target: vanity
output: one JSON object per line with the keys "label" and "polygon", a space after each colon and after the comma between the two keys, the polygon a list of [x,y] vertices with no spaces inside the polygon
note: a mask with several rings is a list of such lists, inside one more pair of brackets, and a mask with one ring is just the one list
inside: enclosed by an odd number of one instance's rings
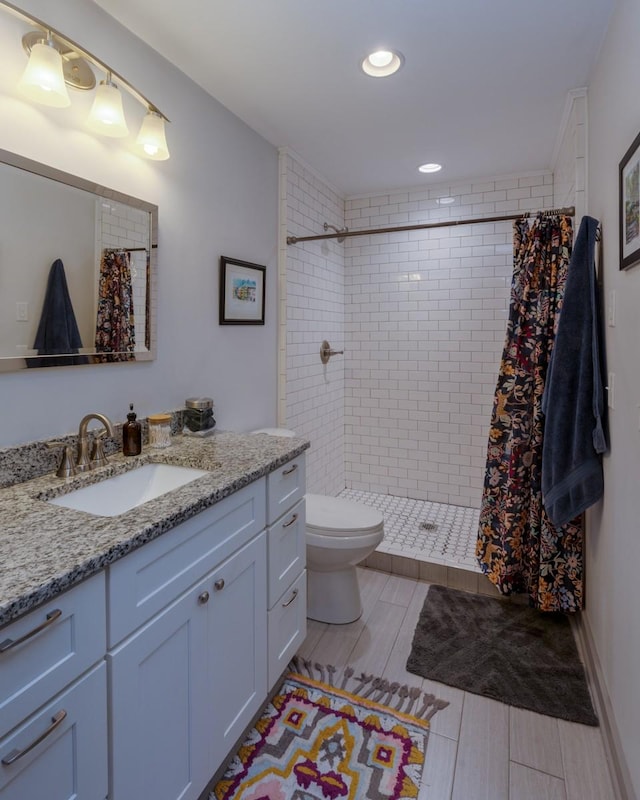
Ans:
{"label": "vanity", "polygon": [[[305,440],[222,433],[204,440],[176,436],[173,447],[134,458],[113,457],[108,465],[78,478],[62,479],[47,475],[0,491],[1,544],[0,611],[0,799],[13,800],[36,797],[124,800],[139,798],[196,800],[261,708],[306,634],[305,512]],[[98,516],[48,502],[67,491],[152,462],[204,470],[206,474],[115,517]]]}

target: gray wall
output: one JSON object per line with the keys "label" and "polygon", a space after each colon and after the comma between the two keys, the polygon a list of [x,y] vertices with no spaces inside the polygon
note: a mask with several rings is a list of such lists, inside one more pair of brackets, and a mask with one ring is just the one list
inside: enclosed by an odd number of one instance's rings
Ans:
{"label": "gray wall", "polygon": [[[172,120],[166,132],[172,159],[163,163],[145,160],[133,154],[132,146],[143,114],[142,106],[124,99],[131,133],[128,140],[111,140],[89,134],[84,124],[92,99],[73,91],[70,109],[51,109],[22,100],[15,88],[27,61],[20,40],[27,27],[4,12],[0,16],[0,44],[3,48],[3,70],[0,80],[0,117],[11,122],[0,127],[0,147],[159,205],[158,359],[151,363],[50,369],[0,375],[0,447],[76,431],[81,416],[91,410],[107,413],[114,421],[123,419],[131,401],[142,415],[181,406],[185,397],[202,394],[215,397],[219,427],[240,430],[276,423],[276,279],[278,156],[275,149],[180,72],[87,0],[60,0],[54,4],[41,0],[24,1],[21,7],[60,30],[118,70]],[[221,254],[266,265],[267,326],[218,326],[218,261]]]}

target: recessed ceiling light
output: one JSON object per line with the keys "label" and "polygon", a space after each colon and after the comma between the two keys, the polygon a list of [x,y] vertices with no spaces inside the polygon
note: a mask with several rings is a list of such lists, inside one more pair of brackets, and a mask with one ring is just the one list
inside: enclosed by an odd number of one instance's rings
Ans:
{"label": "recessed ceiling light", "polygon": [[455,203],[455,197],[446,196],[448,197],[444,197],[436,198],[436,203],[443,205],[446,205]]}
{"label": "recessed ceiling light", "polygon": [[373,77],[386,77],[391,75],[398,71],[402,65],[404,60],[400,53],[382,49],[369,54],[361,61],[361,67],[366,74]]}
{"label": "recessed ceiling light", "polygon": [[442,165],[435,163],[426,163],[419,166],[418,169],[421,173],[434,173],[439,171],[442,169]]}

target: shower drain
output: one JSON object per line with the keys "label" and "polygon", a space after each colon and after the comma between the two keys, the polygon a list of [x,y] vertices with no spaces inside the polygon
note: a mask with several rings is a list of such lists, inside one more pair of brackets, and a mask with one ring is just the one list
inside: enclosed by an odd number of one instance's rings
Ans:
{"label": "shower drain", "polygon": [[419,524],[419,529],[429,532],[437,531],[439,526],[435,523],[426,521],[424,521]]}

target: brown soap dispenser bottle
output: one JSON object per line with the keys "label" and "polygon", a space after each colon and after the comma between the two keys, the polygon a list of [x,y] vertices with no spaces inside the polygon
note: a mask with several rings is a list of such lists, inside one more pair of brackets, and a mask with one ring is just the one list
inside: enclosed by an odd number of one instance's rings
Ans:
{"label": "brown soap dispenser bottle", "polygon": [[133,410],[134,406],[130,403],[130,411],[127,415],[127,422],[123,424],[122,436],[123,452],[124,456],[135,456],[141,454],[142,444],[142,428],[141,423],[137,421],[136,414]]}

